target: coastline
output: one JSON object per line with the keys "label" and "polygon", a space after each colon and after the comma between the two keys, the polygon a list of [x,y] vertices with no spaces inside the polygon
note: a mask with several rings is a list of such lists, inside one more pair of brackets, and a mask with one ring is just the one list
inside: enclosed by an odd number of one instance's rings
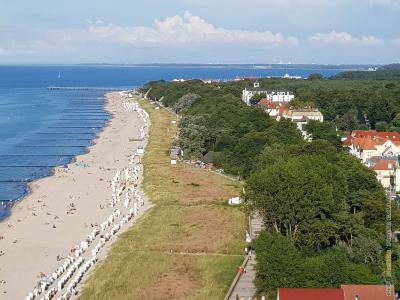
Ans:
{"label": "coastline", "polygon": [[[11,202],[8,206],[7,210],[8,214],[4,219],[0,219],[0,223],[5,222],[9,219],[12,214],[13,210],[18,206],[18,204],[32,194],[32,185],[36,182],[42,179],[54,176],[56,174],[56,170],[62,166],[56,166],[51,168],[51,171],[49,175],[36,178],[32,180],[26,181],[26,187],[25,185],[26,193],[22,197],[9,201]],[[110,115],[110,119],[106,120],[104,124],[103,129],[93,137],[90,145],[84,148],[85,152],[82,154],[78,154],[72,157],[71,161],[67,164],[70,165],[76,163],[79,156],[87,155],[96,144],[101,134],[110,124],[110,122],[115,116],[112,111],[108,110],[107,106],[109,101],[107,95],[112,93],[111,92],[104,94],[104,111]]]}
{"label": "coastline", "polygon": [[[6,217],[0,218],[0,224],[3,222],[7,222],[11,216],[13,212],[13,210],[17,207],[19,203],[28,197],[32,192],[32,185],[36,182],[42,179],[54,176],[56,173],[56,169],[61,167],[60,166],[52,167],[49,175],[45,175],[25,182],[25,194],[21,197],[10,201],[10,204],[5,206]],[[107,95],[112,93],[105,93],[104,96],[104,111],[110,115],[110,119],[106,120],[103,127],[101,131],[95,135],[91,141],[90,145],[84,148],[85,150],[83,154],[78,154],[73,156],[71,160],[68,164],[69,165],[76,163],[79,156],[87,155],[96,144],[102,132],[110,125],[110,121],[114,118],[114,114],[107,109],[108,99]]]}
{"label": "coastline", "polygon": [[[75,156],[68,169],[57,167],[53,169],[53,175],[29,183],[30,192],[23,198],[13,205],[11,215],[0,223],[0,235],[4,237],[0,242],[0,250],[5,254],[0,256],[0,299],[22,299],[30,292],[40,279],[39,274],[51,274],[62,263],[57,260],[57,256],[67,257],[70,253],[70,249],[84,239],[91,230],[92,224],[99,224],[113,212],[113,208],[108,207],[112,193],[110,183],[116,171],[128,166],[130,156],[134,154],[138,145],[146,146],[147,140],[141,142],[131,141],[130,137],[139,136],[139,130],[143,123],[137,112],[128,111],[123,108],[122,102],[127,101],[121,93],[110,93],[106,95],[105,108],[111,117],[85,154]],[[127,224],[118,234],[127,229],[139,216],[139,214]],[[100,258],[115,239],[115,234],[99,256]],[[149,207],[147,203],[141,213]]]}

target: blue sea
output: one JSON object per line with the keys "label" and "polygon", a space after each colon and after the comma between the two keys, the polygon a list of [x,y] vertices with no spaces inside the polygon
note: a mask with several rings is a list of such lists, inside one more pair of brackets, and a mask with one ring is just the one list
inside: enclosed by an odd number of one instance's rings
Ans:
{"label": "blue sea", "polygon": [[[102,129],[110,117],[104,110],[104,94],[107,89],[124,89],[138,87],[151,80],[183,78],[189,79],[202,78],[227,80],[237,77],[260,77],[289,75],[306,77],[310,74],[317,72],[330,77],[342,70],[284,69],[259,69],[243,67],[171,66],[81,66],[0,66],[0,221],[9,215],[11,205],[28,193],[27,183],[36,179],[51,175],[53,167],[69,163],[77,155],[85,153],[95,137]],[[98,87],[93,90],[48,90],[48,86],[87,87]]]}

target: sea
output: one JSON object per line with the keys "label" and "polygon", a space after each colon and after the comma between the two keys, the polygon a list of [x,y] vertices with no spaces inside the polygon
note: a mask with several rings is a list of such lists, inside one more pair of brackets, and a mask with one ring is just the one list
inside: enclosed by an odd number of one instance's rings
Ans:
{"label": "sea", "polygon": [[[28,183],[37,179],[51,175],[54,167],[70,163],[76,155],[84,154],[111,117],[104,109],[104,95],[107,91],[118,89],[122,90],[138,87],[152,80],[195,79],[212,79],[229,80],[238,77],[260,77],[292,75],[306,77],[312,73],[319,73],[327,77],[337,74],[343,69],[287,68],[259,68],[248,66],[232,66],[156,65],[134,66],[91,65],[57,66],[21,66],[0,66],[0,222],[9,216],[11,206],[29,193]],[[52,86],[79,88],[77,89],[63,89],[57,90],[47,88]]]}

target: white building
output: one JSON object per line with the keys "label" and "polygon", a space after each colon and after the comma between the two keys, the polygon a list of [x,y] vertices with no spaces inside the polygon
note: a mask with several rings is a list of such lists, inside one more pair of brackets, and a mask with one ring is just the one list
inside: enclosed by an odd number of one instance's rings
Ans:
{"label": "white building", "polygon": [[284,113],[283,118],[289,119],[296,124],[298,129],[301,131],[305,138],[309,138],[306,131],[305,126],[310,121],[316,121],[323,122],[324,118],[321,112],[317,109],[291,109]]}
{"label": "white building", "polygon": [[253,88],[247,88],[242,91],[242,101],[246,103],[248,105],[250,105],[250,101],[253,96],[259,94],[266,94],[266,99],[271,102],[286,103],[290,102],[295,97],[293,93],[288,91],[269,91],[265,89],[260,88],[259,83],[255,82],[253,86]]}
{"label": "white building", "polygon": [[395,176],[395,183],[396,191],[400,193],[400,167],[399,163],[400,155],[400,133],[394,132],[380,132],[373,130],[366,131],[362,130],[354,130],[343,142],[343,146],[348,147],[351,154],[355,156],[365,165],[376,172],[377,179],[386,190],[390,187],[390,178]]}

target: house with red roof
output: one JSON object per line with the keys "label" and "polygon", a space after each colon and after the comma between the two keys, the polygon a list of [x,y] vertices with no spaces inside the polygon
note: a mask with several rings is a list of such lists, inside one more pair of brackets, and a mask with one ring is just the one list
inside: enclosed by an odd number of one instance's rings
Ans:
{"label": "house with red roof", "polygon": [[390,285],[390,295],[387,295],[386,285],[343,285],[339,288],[279,288],[277,294],[277,300],[394,300],[395,298],[394,286]]}
{"label": "house with red roof", "polygon": [[374,130],[367,131],[361,130],[356,130],[349,134],[343,142],[343,146],[349,148],[351,153],[360,159],[364,163],[369,159],[375,156],[394,157],[400,155],[400,133],[394,132],[378,132]]}
{"label": "house with red roof", "polygon": [[343,142],[343,146],[348,148],[352,154],[361,160],[361,162],[376,172],[378,181],[386,188],[390,188],[390,178],[394,176],[396,177],[395,186],[396,184],[396,191],[400,191],[400,168],[399,164],[400,152],[400,133],[394,132],[380,132],[373,130],[356,130],[349,134]]}
{"label": "house with red roof", "polygon": [[366,163],[369,168],[375,171],[377,179],[381,183],[384,188],[388,189],[391,184],[391,177],[395,177],[395,183],[396,191],[400,191],[400,175],[399,160],[394,157],[373,157],[366,162]]}
{"label": "house with red roof", "polygon": [[270,101],[269,102],[267,98],[262,98],[257,104],[256,106],[264,110],[266,110],[269,106],[271,104]]}
{"label": "house with red roof", "polygon": [[264,98],[265,99],[261,99],[258,103],[257,106],[264,110],[272,119],[279,121],[287,111],[287,105],[286,103],[274,102],[270,102],[268,99]]}
{"label": "house with red roof", "polygon": [[390,296],[387,296],[386,285],[342,285],[340,290],[343,290],[344,296],[344,300],[394,300],[395,298],[394,286],[392,284],[390,287]]}

